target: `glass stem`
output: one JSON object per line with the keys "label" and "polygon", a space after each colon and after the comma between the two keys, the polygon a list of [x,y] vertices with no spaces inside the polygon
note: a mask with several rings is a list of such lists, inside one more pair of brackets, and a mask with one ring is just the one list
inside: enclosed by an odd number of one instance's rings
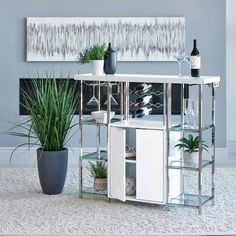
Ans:
{"label": "glass stem", "polygon": [[181,76],[181,63],[178,63],[179,76],[180,78]]}

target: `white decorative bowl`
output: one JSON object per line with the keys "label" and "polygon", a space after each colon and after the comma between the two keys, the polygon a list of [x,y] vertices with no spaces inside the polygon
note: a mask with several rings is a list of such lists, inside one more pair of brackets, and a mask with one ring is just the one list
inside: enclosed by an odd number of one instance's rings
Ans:
{"label": "white decorative bowl", "polygon": [[[107,123],[107,111],[103,110],[99,110],[101,111],[95,111],[91,113],[91,114],[98,124],[99,123]],[[114,117],[115,113],[116,112],[110,112],[110,120]]]}

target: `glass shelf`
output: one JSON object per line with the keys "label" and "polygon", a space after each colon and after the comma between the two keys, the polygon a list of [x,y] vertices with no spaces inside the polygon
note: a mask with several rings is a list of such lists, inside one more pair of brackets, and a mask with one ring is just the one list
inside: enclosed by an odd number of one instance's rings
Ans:
{"label": "glass shelf", "polygon": [[107,161],[107,151],[103,150],[101,150],[100,153],[100,159],[98,157],[98,153],[96,152],[88,153],[83,155],[82,158],[84,160],[99,160]]}
{"label": "glass shelf", "polygon": [[[169,199],[169,204],[178,205],[190,206],[195,207],[199,207],[198,199],[198,195],[196,194],[188,194],[184,193],[179,196],[178,197]],[[201,205],[209,201],[210,200],[214,198],[211,196],[202,195],[201,200]]]}
{"label": "glass shelf", "polygon": [[[171,161],[169,165],[168,166],[169,169],[182,169],[198,171],[199,170],[199,166],[191,163],[185,162],[183,161],[185,160],[178,160],[176,161]],[[201,167],[203,168],[208,166],[209,165],[213,164],[215,162],[212,160],[202,160],[202,165]]]}
{"label": "glass shelf", "polygon": [[[167,129],[168,131],[179,132],[181,131],[193,133],[198,133],[199,131],[199,129],[191,128],[185,126],[183,127],[182,128],[181,124],[177,124],[179,125],[174,125],[170,128]],[[204,131],[214,127],[214,125],[212,124],[210,125],[203,125],[201,131]]]}
{"label": "glass shelf", "polygon": [[[97,123],[95,119],[91,118],[86,118],[88,119],[82,119],[82,125],[94,125],[107,126],[107,123]],[[114,123],[120,121],[120,119],[118,118],[113,118],[112,120],[111,118],[111,123]]]}
{"label": "glass shelf", "polygon": [[97,191],[92,187],[83,187],[82,189],[82,193],[93,194],[107,196],[107,191],[106,190],[104,191]]}

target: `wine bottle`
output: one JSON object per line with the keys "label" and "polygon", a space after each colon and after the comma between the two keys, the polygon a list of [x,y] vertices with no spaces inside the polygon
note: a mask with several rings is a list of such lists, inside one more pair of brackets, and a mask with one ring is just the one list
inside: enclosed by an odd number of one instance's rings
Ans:
{"label": "wine bottle", "polygon": [[197,41],[195,38],[194,40],[193,43],[194,41],[193,49],[191,53],[190,62],[191,72],[191,76],[194,77],[200,77],[200,71],[201,63],[201,59],[200,54],[197,48]]}
{"label": "wine bottle", "polygon": [[134,88],[135,94],[139,94],[139,95],[143,94],[147,92],[151,89],[152,85],[153,84],[149,84],[143,83],[138,85]]}
{"label": "wine bottle", "polygon": [[141,118],[148,115],[152,112],[152,108],[142,107],[144,108],[140,108],[136,110],[135,111],[132,116],[134,118]]}
{"label": "wine bottle", "polygon": [[152,97],[152,95],[148,95],[146,96],[137,98],[135,101],[135,102],[134,106],[137,107],[142,107],[146,105],[151,101]]}

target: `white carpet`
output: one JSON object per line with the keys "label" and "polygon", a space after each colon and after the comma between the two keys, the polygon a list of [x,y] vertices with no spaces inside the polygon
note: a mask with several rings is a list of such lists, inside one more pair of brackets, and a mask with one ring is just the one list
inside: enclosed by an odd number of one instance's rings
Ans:
{"label": "white carpet", "polygon": [[82,199],[78,199],[78,174],[76,169],[70,169],[68,175],[64,193],[54,196],[48,196],[41,193],[36,169],[18,169],[2,168],[0,171],[0,234],[29,235],[38,235],[42,234],[51,235],[82,235],[86,234],[91,235],[130,235],[187,234],[216,234],[236,233],[236,169],[217,169],[216,174],[216,199],[214,207],[209,203],[204,206],[202,216],[198,216],[196,208],[188,208],[172,207],[168,212],[162,206],[138,203],[124,203],[117,201],[108,202],[106,198],[102,197],[87,195]]}

